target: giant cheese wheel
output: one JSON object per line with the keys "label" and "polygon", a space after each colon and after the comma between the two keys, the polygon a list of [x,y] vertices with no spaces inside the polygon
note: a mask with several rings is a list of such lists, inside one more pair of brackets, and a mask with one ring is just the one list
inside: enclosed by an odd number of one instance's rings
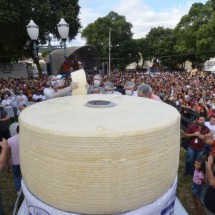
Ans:
{"label": "giant cheese wheel", "polygon": [[137,97],[109,95],[90,95],[86,96],[73,96],[53,99],[33,105],[25,109],[19,117],[20,125],[20,145],[21,167],[23,179],[30,192],[46,204],[64,211],[88,214],[115,214],[137,209],[151,203],[163,195],[171,186],[177,174],[179,161],[180,131],[180,116],[176,109],[164,103],[148,99]]}

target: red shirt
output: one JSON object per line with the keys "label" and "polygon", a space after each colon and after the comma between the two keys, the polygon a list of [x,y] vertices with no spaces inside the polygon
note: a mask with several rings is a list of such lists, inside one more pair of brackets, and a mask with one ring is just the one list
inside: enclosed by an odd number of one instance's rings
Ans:
{"label": "red shirt", "polygon": [[[189,146],[194,150],[198,152],[202,151],[204,148],[204,144],[202,139],[198,139],[200,138],[193,136],[195,137],[190,137],[190,139]],[[208,127],[204,126],[203,125],[200,129],[199,126],[197,124],[193,124],[189,126],[186,133],[191,134],[192,134],[196,132],[200,132],[201,135],[204,135],[210,133],[210,131]],[[197,142],[194,141],[197,139]]]}
{"label": "red shirt", "polygon": [[64,61],[63,66],[63,70],[64,72],[68,72],[70,68],[70,62],[68,61]]}

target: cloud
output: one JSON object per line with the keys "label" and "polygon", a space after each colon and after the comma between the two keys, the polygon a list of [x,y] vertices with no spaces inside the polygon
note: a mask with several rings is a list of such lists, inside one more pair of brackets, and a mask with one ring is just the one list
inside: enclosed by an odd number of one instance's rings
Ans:
{"label": "cloud", "polygon": [[[90,23],[94,22],[99,17],[103,17],[107,15],[111,10],[116,12],[120,15],[125,16],[126,20],[133,25],[132,30],[134,34],[133,36],[135,39],[145,37],[151,28],[162,26],[165,28],[174,28],[180,20],[183,15],[187,14],[191,6],[195,1],[193,0],[183,2],[174,4],[170,7],[166,6],[168,2],[167,0],[158,0],[150,4],[143,0],[126,0],[110,1],[112,0],[103,1],[102,5],[100,0],[90,1],[92,4],[89,5],[89,0],[80,0],[81,11],[80,16],[81,21],[84,28]],[[74,42],[74,43],[82,45],[86,42],[82,41],[79,34]],[[206,0],[200,0],[205,4]]]}
{"label": "cloud", "polygon": [[121,0],[116,8],[119,8],[117,12],[122,15],[124,15],[129,22],[132,23],[133,27],[132,30],[134,34],[134,38],[138,38],[145,37],[148,32],[149,32],[151,28],[162,26],[166,28],[174,28],[180,20],[183,15],[185,15],[190,7],[188,9],[187,5],[177,5],[173,7],[175,8],[171,8],[164,10],[162,10],[159,12],[155,10],[148,5],[146,4],[141,0]]}

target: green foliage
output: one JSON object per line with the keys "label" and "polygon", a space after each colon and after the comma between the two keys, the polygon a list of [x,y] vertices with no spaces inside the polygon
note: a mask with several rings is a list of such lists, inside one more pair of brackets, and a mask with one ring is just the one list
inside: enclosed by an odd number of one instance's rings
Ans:
{"label": "green foliage", "polygon": [[[124,69],[131,62],[138,62],[142,56],[143,60],[159,59],[163,64],[172,68],[179,64],[183,64],[186,60],[190,60],[194,64],[200,64],[211,57],[214,57],[215,51],[215,0],[208,0],[206,4],[200,3],[194,3],[187,14],[182,17],[180,21],[174,29],[170,29],[162,27],[152,28],[145,38],[133,39],[133,34],[131,30],[132,24],[126,21],[126,17],[120,15],[115,12],[111,11],[107,16],[99,18],[93,23],[89,24],[82,32],[82,37],[87,40],[87,44],[94,45],[98,50],[103,61],[108,62],[109,52],[109,46],[111,49],[111,61],[112,69],[116,67]],[[56,39],[60,39],[56,26],[62,16],[70,26],[69,37],[71,41],[77,34],[81,26],[80,21],[78,17],[80,9],[78,4],[78,0],[47,0],[43,1],[35,0],[8,0],[6,1],[1,1],[0,14],[0,62],[9,62],[16,61],[23,58],[32,56],[32,42],[26,43],[31,40],[27,34],[26,26],[32,18],[38,26],[40,30],[39,39],[40,44],[45,44],[47,34],[52,33]],[[109,45],[109,32],[111,37],[111,42]]]}
{"label": "green foliage", "polygon": [[18,59],[24,56],[28,56],[32,55],[32,46],[26,48],[26,42],[30,40],[30,39],[27,33],[26,26],[32,18],[39,27],[40,31],[39,36],[39,42],[44,45],[47,34],[51,33],[58,39],[60,39],[56,26],[59,22],[61,17],[63,17],[70,27],[69,36],[70,40],[74,38],[77,34],[80,27],[80,21],[78,17],[79,12],[80,8],[78,4],[78,0],[47,0],[43,1],[35,0],[15,0],[17,1],[10,0],[5,1],[1,1],[0,14],[0,62],[9,62],[13,59],[19,60]]}
{"label": "green foliage", "polygon": [[155,58],[162,62],[163,65],[167,65],[171,67],[175,64],[175,63],[172,58],[173,55],[175,55],[175,51],[174,48],[176,40],[175,36],[172,29],[160,27],[156,27],[158,28],[152,28],[143,41],[142,39],[143,44],[142,45],[143,49],[142,50],[142,56],[145,56],[146,59],[150,60],[153,58]]}
{"label": "green foliage", "polygon": [[111,28],[111,57],[112,61],[111,63],[113,67],[116,66],[121,68],[125,68],[125,67],[130,61],[129,54],[133,54],[131,55],[134,56],[134,47],[132,47],[132,37],[133,35],[131,31],[132,25],[131,23],[127,22],[124,16],[119,15],[115,12],[111,11],[108,15],[102,18],[98,18],[95,22],[88,25],[82,32],[82,37],[86,39],[88,44],[95,46],[98,50],[100,54],[104,61],[108,61],[109,43],[109,33]]}
{"label": "green foliage", "polygon": [[[188,14],[182,17],[182,18],[176,27],[174,32],[177,38],[176,44],[175,48],[177,52],[181,53],[181,54],[185,53],[188,55],[183,56],[183,60],[189,60],[194,64],[202,63],[206,58],[206,56],[199,54],[198,53],[206,51],[212,42],[211,37],[206,38],[210,32],[210,23],[214,13],[212,9],[211,8],[211,1],[208,1],[205,5],[201,3],[197,3],[193,4]],[[203,38],[201,37],[205,34]]]}

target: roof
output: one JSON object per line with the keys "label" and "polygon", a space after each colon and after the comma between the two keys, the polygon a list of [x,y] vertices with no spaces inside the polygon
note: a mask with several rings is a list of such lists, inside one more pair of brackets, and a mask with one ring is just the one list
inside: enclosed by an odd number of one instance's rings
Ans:
{"label": "roof", "polygon": [[[71,55],[74,55],[76,60],[80,61],[83,65],[86,71],[87,70],[94,70],[95,67],[99,68],[100,59],[99,54],[97,50],[94,46],[88,45],[84,45],[86,46],[79,46],[67,47],[66,50],[66,54],[68,59]],[[52,72],[54,74],[58,74],[60,71],[65,60],[64,55],[64,49],[59,49],[52,51],[45,59],[46,63],[50,63],[51,60]]]}

